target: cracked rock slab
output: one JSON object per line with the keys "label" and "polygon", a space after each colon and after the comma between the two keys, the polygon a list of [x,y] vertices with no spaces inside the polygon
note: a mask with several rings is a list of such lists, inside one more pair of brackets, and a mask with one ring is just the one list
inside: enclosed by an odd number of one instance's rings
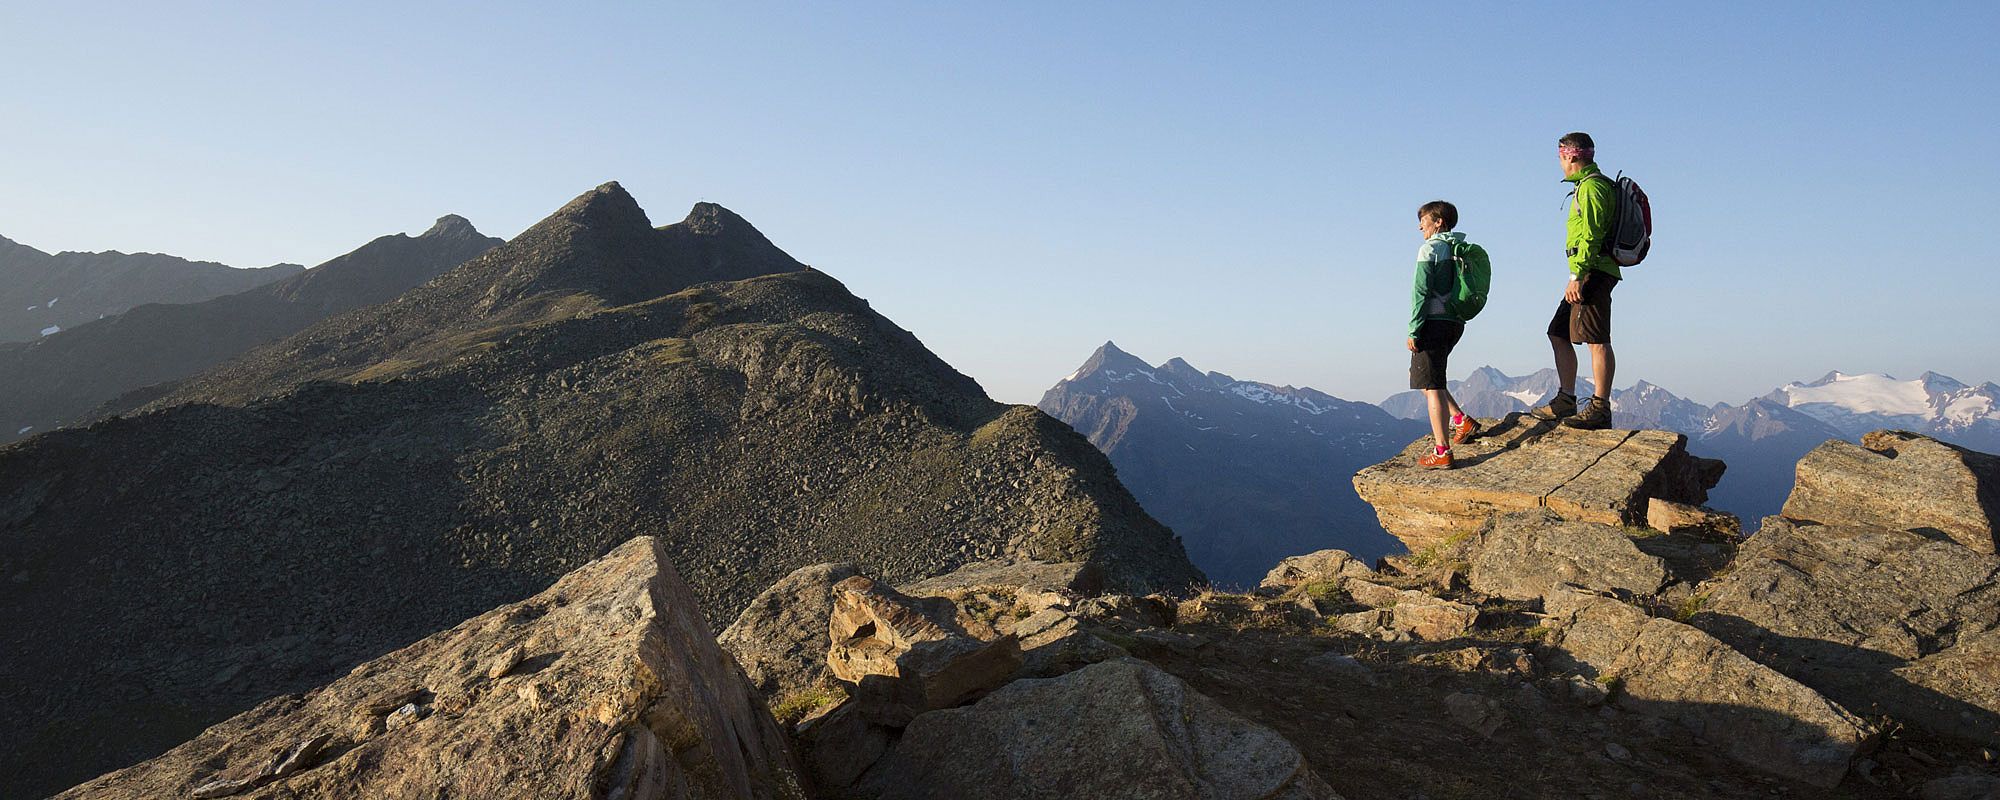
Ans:
{"label": "cracked rock slab", "polygon": [[1675,721],[1740,762],[1783,777],[1825,788],[1841,782],[1853,758],[1873,739],[1874,731],[1859,717],[1809,687],[1751,659],[1697,628],[1667,619],[1651,617],[1622,602],[1581,592],[1562,590],[1545,599],[1563,654],[1587,667],[1601,685],[1613,689],[1613,701],[1624,710]]}
{"label": "cracked rock slab", "polygon": [[1650,500],[1655,497],[1698,506],[1721,476],[1722,463],[1687,454],[1685,436],[1664,431],[1576,430],[1517,414],[1489,423],[1487,433],[1455,449],[1459,466],[1450,470],[1422,470],[1414,462],[1430,439],[1414,441],[1403,453],[1359,472],[1353,479],[1358,494],[1375,508],[1382,526],[1416,553],[1477,532],[1491,514],[1547,508],[1569,519],[1613,525],[1643,525]]}

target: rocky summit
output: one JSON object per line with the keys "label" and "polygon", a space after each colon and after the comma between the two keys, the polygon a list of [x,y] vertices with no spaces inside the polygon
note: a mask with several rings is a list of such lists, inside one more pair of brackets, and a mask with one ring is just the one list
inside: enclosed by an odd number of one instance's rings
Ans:
{"label": "rocky summit", "polygon": [[338,315],[183,382],[134,413],[0,447],[0,671],[0,795],[46,793],[152,755],[266,698],[325,684],[360,663],[500,604],[517,601],[638,534],[656,536],[710,620],[728,620],[763,588],[802,565],[848,560],[889,581],[910,581],[993,558],[1090,563],[1113,589],[1144,594],[1201,581],[1173,534],[1141,510],[1100,453],[1066,426],[1029,407],[1001,405],[832,278],[791,258],[740,217],[712,203],[657,229],[622,188],[610,183],[578,198],[516,238],[387,303]]}
{"label": "rocky summit", "polygon": [[1643,524],[1654,499],[1699,506],[1722,475],[1725,464],[1688,455],[1685,436],[1662,431],[1576,430],[1516,413],[1499,420],[1482,420],[1487,429],[1470,443],[1455,447],[1459,466],[1449,471],[1428,471],[1415,466],[1416,456],[1432,444],[1428,436],[1412,443],[1402,454],[1358,472],[1353,479],[1357,493],[1375,507],[1383,526],[1416,553],[1475,532],[1495,513],[1548,507],[1566,518],[1610,524]]}

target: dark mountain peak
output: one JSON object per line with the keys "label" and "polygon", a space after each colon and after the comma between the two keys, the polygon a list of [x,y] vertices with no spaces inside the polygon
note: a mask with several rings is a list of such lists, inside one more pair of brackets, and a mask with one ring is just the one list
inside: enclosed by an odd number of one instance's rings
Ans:
{"label": "dark mountain peak", "polygon": [[1927,391],[1933,393],[1958,391],[1967,388],[1968,385],[1953,378],[1931,371],[1926,371],[1918,378]]}
{"label": "dark mountain peak", "polygon": [[1070,380],[1078,380],[1088,376],[1108,371],[1127,372],[1139,371],[1150,372],[1152,368],[1142,360],[1120,349],[1111,341],[1107,341],[1096,349],[1081,367],[1071,376]]}
{"label": "dark mountain peak", "polygon": [[1198,369],[1182,358],[1175,357],[1160,365],[1157,370],[1157,374],[1163,376],[1171,382],[1184,388],[1201,389],[1209,389],[1216,385],[1206,372]]}
{"label": "dark mountain peak", "polygon": [[1489,365],[1478,367],[1468,378],[1468,380],[1472,378],[1483,378],[1494,383],[1513,380],[1503,372]]}
{"label": "dark mountain peak", "polygon": [[562,207],[531,229],[557,224],[573,224],[600,229],[628,229],[634,226],[651,229],[651,224],[644,211],[630,194],[617,181],[610,181],[580,195]]}
{"label": "dark mountain peak", "polygon": [[1207,373],[1209,378],[1219,386],[1221,386],[1238,382],[1233,376],[1216,371],[1211,371]]}
{"label": "dark mountain peak", "polygon": [[712,236],[735,234],[752,234],[759,238],[763,238],[761,233],[744,218],[719,204],[703,201],[696,203],[681,224],[685,226],[689,232],[701,235]]}
{"label": "dark mountain peak", "polygon": [[463,237],[461,238],[483,237],[468,219],[455,214],[447,214],[437,219],[433,226],[417,238]]}

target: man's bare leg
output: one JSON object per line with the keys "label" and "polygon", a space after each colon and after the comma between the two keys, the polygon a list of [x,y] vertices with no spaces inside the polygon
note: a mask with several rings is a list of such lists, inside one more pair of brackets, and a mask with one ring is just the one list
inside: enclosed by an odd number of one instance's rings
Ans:
{"label": "man's bare leg", "polygon": [[1566,394],[1574,395],[1578,365],[1577,355],[1573,345],[1564,337],[1550,336],[1555,358],[1555,366],[1558,374],[1559,390]]}
{"label": "man's bare leg", "polygon": [[[1592,362],[1596,396],[1605,399],[1608,403],[1615,371],[1615,354],[1610,343],[1589,345]],[[1574,356],[1572,352],[1572,371],[1574,371]]]}

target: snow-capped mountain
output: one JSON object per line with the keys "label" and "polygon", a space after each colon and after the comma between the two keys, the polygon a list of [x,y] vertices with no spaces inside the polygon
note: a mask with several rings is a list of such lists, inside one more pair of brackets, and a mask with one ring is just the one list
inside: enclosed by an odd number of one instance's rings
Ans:
{"label": "snow-capped mountain", "polygon": [[1974,387],[1930,371],[1913,380],[1900,380],[1884,374],[1847,374],[1835,371],[1811,383],[1789,383],[1763,398],[1824,422],[1852,440],[1872,430],[1889,428],[1911,430],[1989,453],[2000,447],[2000,386],[1990,382]]}
{"label": "snow-capped mountain", "polygon": [[1203,372],[1179,357],[1154,366],[1106,342],[1077,371],[1050,388],[1038,406],[1077,429],[1110,458],[1121,479],[1147,510],[1180,534],[1191,559],[1219,584],[1252,584],[1281,558],[1326,548],[1342,548],[1368,560],[1402,549],[1380,526],[1372,510],[1356,496],[1350,479],[1357,470],[1393,455],[1424,431],[1421,423],[1397,419],[1368,403],[1344,400],[1313,389],[1243,380],[1218,372]]}

